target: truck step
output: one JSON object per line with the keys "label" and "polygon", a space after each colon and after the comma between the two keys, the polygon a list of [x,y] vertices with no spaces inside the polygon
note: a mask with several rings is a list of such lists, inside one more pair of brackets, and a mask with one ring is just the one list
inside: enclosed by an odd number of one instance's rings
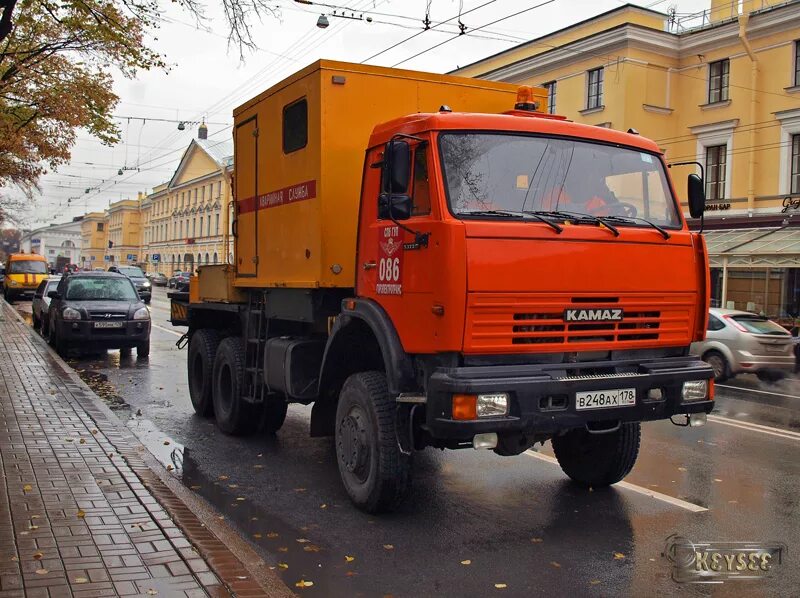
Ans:
{"label": "truck step", "polygon": [[253,344],[263,344],[266,340],[262,338],[248,338],[246,343]]}

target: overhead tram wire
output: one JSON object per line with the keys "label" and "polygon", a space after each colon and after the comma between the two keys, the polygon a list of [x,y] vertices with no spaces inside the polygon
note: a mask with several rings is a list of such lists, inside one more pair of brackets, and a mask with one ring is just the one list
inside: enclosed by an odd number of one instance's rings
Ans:
{"label": "overhead tram wire", "polygon": [[[485,25],[470,29],[465,35],[469,35],[471,32],[478,31],[495,24],[531,11],[544,6],[555,2],[557,0],[546,0],[533,6],[493,21]],[[399,62],[392,65],[393,68],[440,47],[462,36],[463,35],[459,34],[427,49],[419,52]]]}
{"label": "overhead tram wire", "polygon": [[485,7],[498,1],[499,0],[489,0],[482,4],[458,15],[432,26],[428,29],[424,29],[413,35],[400,41],[361,61],[360,63],[363,64],[412,40],[430,30],[435,29],[458,18],[462,17],[470,13]]}

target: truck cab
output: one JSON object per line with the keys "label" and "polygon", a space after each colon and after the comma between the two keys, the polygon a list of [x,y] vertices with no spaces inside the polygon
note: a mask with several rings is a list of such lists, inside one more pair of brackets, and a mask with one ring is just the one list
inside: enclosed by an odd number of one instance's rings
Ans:
{"label": "truck cab", "polygon": [[[676,418],[675,423],[700,425],[713,406],[713,371],[688,351],[691,343],[704,337],[708,308],[708,263],[703,237],[688,230],[660,148],[640,135],[581,125],[542,112],[536,90],[522,88],[514,101],[503,88],[491,92],[509,103],[503,112],[454,112],[447,106],[377,123],[365,141],[359,168],[343,172],[353,153],[336,153],[338,171],[321,168],[319,178],[309,179],[295,155],[273,170],[295,179],[275,182],[261,194],[256,171],[236,170],[236,264],[213,270],[202,267],[187,296],[173,299],[173,322],[190,326],[188,370],[192,399],[198,413],[214,414],[224,432],[244,433],[260,418],[270,432],[279,430],[289,402],[312,403],[311,434],[333,436],[341,479],[353,503],[370,513],[394,509],[405,497],[411,476],[411,453],[428,447],[490,449],[503,456],[517,455],[549,439],[564,473],[580,484],[597,487],[620,482],[635,465],[643,421]],[[247,128],[242,152],[249,161],[258,102],[250,102],[235,118]],[[689,175],[691,214],[701,215],[704,201],[702,180]],[[331,192],[344,180],[361,190],[356,196]],[[290,92],[284,112],[296,104]]]}

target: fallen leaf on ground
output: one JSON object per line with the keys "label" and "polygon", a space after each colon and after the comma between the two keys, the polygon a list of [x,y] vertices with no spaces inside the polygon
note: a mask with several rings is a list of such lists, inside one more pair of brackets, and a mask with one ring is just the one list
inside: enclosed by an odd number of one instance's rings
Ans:
{"label": "fallen leaf on ground", "polygon": [[34,530],[38,529],[39,526],[31,524],[31,525],[28,526],[29,531],[30,530]]}
{"label": "fallen leaf on ground", "polygon": [[261,464],[255,464],[253,467],[256,469],[262,469],[264,466]]}
{"label": "fallen leaf on ground", "polygon": [[169,440],[165,440],[164,439],[163,444],[166,446],[170,445],[170,441]]}
{"label": "fallen leaf on ground", "polygon": [[531,542],[534,543],[542,543],[543,541],[543,539],[542,538],[534,537],[535,538],[531,538]]}
{"label": "fallen leaf on ground", "polygon": [[269,532],[267,535],[268,538],[275,538],[279,537],[279,534],[276,532]]}
{"label": "fallen leaf on ground", "polygon": [[154,589],[150,588],[151,589],[148,589],[146,593],[149,595],[157,595],[158,593],[158,591]]}
{"label": "fallen leaf on ground", "polygon": [[550,564],[552,566],[555,568],[561,568],[561,566],[558,562],[554,561],[551,561]]}
{"label": "fallen leaf on ground", "polygon": [[349,562],[353,562],[355,559],[356,558],[348,555],[345,556],[345,561],[349,563]]}
{"label": "fallen leaf on ground", "polygon": [[684,472],[688,470],[684,467],[678,467],[678,470]]}
{"label": "fallen leaf on ground", "polygon": [[280,552],[288,552],[288,547],[279,547],[278,550]]}
{"label": "fallen leaf on ground", "polygon": [[262,534],[258,533],[254,533],[253,536],[256,539],[260,539],[262,538]]}
{"label": "fallen leaf on ground", "polygon": [[588,583],[590,583],[590,585],[597,585],[601,583],[600,580],[592,580]]}
{"label": "fallen leaf on ground", "polygon": [[68,442],[72,442],[75,440],[73,439],[68,437],[63,439],[65,440],[63,441]]}
{"label": "fallen leaf on ground", "polygon": [[86,440],[84,438],[80,438],[79,440],[79,444],[85,444],[86,442]]}
{"label": "fallen leaf on ground", "polygon": [[497,589],[503,589],[507,588],[507,584],[503,583],[495,583],[494,586]]}
{"label": "fallen leaf on ground", "polygon": [[297,492],[305,492],[306,490],[306,488],[294,488],[294,491]]}
{"label": "fallen leaf on ground", "polygon": [[232,489],[238,488],[239,487],[238,484],[229,484],[228,487]]}
{"label": "fallen leaf on ground", "polygon": [[24,492],[28,492],[32,491],[32,486],[28,484],[27,484],[23,486],[23,490]]}
{"label": "fallen leaf on ground", "polygon": [[615,561],[616,560],[620,560],[625,559],[625,555],[623,553],[617,552],[615,552],[613,553]]}
{"label": "fallen leaf on ground", "polygon": [[91,432],[94,436],[95,435],[98,433],[98,430],[96,429],[92,429]]}
{"label": "fallen leaf on ground", "polygon": [[41,551],[37,551],[37,552],[33,554],[33,558],[37,560],[38,560],[42,559],[44,555],[43,554]]}
{"label": "fallen leaf on ground", "polygon": [[193,485],[189,487],[191,488],[190,489],[194,490],[198,490],[202,487],[199,485]]}
{"label": "fallen leaf on ground", "polygon": [[321,504],[320,507],[321,509],[325,509],[327,508],[327,504]]}
{"label": "fallen leaf on ground", "polygon": [[168,471],[171,471],[175,468],[171,465],[169,463],[166,467],[167,472]]}
{"label": "fallen leaf on ground", "polygon": [[73,579],[73,582],[77,584],[83,584],[88,582],[88,579],[85,577],[77,577]]}
{"label": "fallen leaf on ground", "polygon": [[20,559],[16,556],[12,556],[11,559],[11,561],[16,562],[20,561],[18,560]]}
{"label": "fallen leaf on ground", "polygon": [[258,521],[258,517],[251,517],[250,520],[253,521]]}
{"label": "fallen leaf on ground", "polygon": [[303,538],[300,538],[296,539],[296,542],[301,543],[307,543],[310,541],[307,539]]}
{"label": "fallen leaf on ground", "polygon": [[352,571],[348,571],[344,574],[348,577],[352,577],[358,575],[357,572]]}
{"label": "fallen leaf on ground", "polygon": [[242,502],[240,501],[244,501],[247,500],[243,497],[238,497],[237,496],[236,501]]}
{"label": "fallen leaf on ground", "polygon": [[35,571],[36,574],[43,575],[44,575],[50,572],[49,571],[48,569],[40,568]]}
{"label": "fallen leaf on ground", "polygon": [[78,518],[84,518],[85,516],[85,511],[81,510],[78,510],[76,514]]}
{"label": "fallen leaf on ground", "polygon": [[303,547],[304,551],[309,552],[313,552],[315,553],[321,551],[320,547],[317,546],[313,544],[309,544]]}
{"label": "fallen leaf on ground", "polygon": [[723,480],[718,478],[714,478],[714,482],[722,482]]}
{"label": "fallen leaf on ground", "polygon": [[226,475],[221,475],[217,478],[220,480],[226,480],[230,478]]}
{"label": "fallen leaf on ground", "polygon": [[41,517],[38,515],[31,515],[30,518],[33,519],[37,519]]}
{"label": "fallen leaf on ground", "polygon": [[471,565],[471,560],[469,559],[465,559],[467,560],[462,560],[461,563],[463,565]]}
{"label": "fallen leaf on ground", "polygon": [[301,588],[310,587],[314,585],[315,584],[311,581],[301,580],[296,583],[295,582],[295,586]]}
{"label": "fallen leaf on ground", "polygon": [[278,563],[278,567],[282,569],[288,569],[288,564],[284,563],[280,562],[282,563]]}
{"label": "fallen leaf on ground", "polygon": [[384,544],[383,547],[386,550],[393,550],[394,548],[395,547],[391,544]]}

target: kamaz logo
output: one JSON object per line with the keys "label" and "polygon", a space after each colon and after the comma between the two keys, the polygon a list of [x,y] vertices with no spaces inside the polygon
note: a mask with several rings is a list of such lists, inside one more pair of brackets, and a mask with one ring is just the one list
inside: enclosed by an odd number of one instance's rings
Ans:
{"label": "kamaz logo", "polygon": [[563,318],[565,322],[594,322],[617,321],[623,321],[623,309],[565,309]]}

